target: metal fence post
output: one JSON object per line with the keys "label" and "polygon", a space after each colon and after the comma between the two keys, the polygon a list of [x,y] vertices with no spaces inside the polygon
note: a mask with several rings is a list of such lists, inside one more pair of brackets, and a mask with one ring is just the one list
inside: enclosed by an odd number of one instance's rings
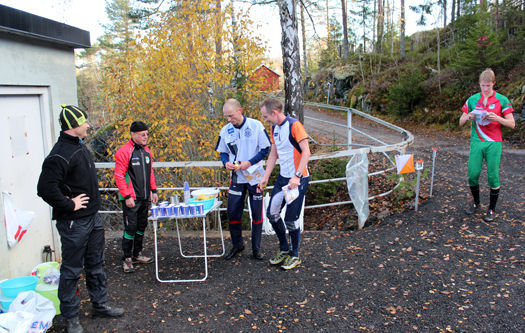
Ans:
{"label": "metal fence post", "polygon": [[432,197],[433,190],[433,186],[434,174],[435,161],[437,150],[437,148],[433,148],[433,156],[432,169],[431,182],[430,193],[430,197]]}
{"label": "metal fence post", "polygon": [[325,104],[329,104],[329,100],[331,88],[331,82],[328,82],[328,88],[327,99],[327,103]]}
{"label": "metal fence post", "polygon": [[352,125],[352,120],[351,109],[348,109],[347,114],[347,132],[348,130],[347,136],[348,134],[347,141],[348,145],[347,143],[348,148],[346,149],[350,150],[352,145],[352,133],[351,129]]}
{"label": "metal fence post", "polygon": [[416,163],[415,169],[417,170],[417,181],[416,190],[415,207],[415,211],[418,211],[419,192],[420,182],[420,173],[423,168],[423,162],[422,160],[418,160]]}

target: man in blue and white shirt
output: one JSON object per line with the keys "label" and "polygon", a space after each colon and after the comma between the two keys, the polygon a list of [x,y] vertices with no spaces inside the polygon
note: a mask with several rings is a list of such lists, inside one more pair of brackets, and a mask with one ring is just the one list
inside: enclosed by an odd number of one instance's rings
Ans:
{"label": "man in blue and white shirt", "polygon": [[220,153],[221,159],[225,168],[230,171],[231,180],[229,188],[227,209],[231,239],[233,247],[223,258],[229,259],[245,249],[242,234],[242,216],[246,192],[248,192],[251,210],[252,230],[252,247],[254,259],[262,260],[265,256],[261,253],[260,246],[262,231],[262,222],[263,194],[257,190],[257,184],[264,174],[261,161],[270,153],[271,142],[263,125],[260,121],[242,116],[242,109],[239,102],[234,99],[230,99],[225,102],[223,113],[229,122],[221,131],[215,150]]}

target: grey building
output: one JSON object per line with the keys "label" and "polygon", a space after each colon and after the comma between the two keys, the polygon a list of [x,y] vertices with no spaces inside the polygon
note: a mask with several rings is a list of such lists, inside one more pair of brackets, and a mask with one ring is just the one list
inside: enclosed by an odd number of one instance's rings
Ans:
{"label": "grey building", "polygon": [[[36,187],[43,160],[57,140],[60,129],[57,118],[63,104],[77,104],[77,94],[74,49],[91,47],[89,32],[61,23],[2,5],[0,5],[0,148],[2,159],[0,166],[0,191],[9,192],[20,209],[34,212],[36,217],[18,244],[12,248],[7,245],[5,224],[0,222],[0,280],[29,274],[34,267],[43,261],[43,245],[51,245],[60,261],[60,240],[51,216],[51,211],[48,205],[37,196]],[[4,215],[4,203],[0,200],[0,215]]]}

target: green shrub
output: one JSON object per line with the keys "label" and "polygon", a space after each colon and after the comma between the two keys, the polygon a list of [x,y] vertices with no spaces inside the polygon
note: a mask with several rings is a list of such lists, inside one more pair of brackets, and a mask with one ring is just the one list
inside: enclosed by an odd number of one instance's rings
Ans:
{"label": "green shrub", "polygon": [[[414,174],[414,178],[411,181],[407,179],[410,177],[406,174],[390,174],[387,178],[394,181],[399,182],[399,186],[394,189],[395,200],[398,201],[415,198],[415,195],[417,187],[417,174]],[[424,171],[420,175],[420,184],[421,180],[428,177],[428,169],[424,169]]]}
{"label": "green shrub", "polygon": [[408,75],[402,75],[398,84],[391,86],[388,92],[388,97],[389,103],[387,107],[387,111],[399,117],[405,117],[411,114],[414,110],[415,105],[423,99],[424,95],[424,87],[422,83],[421,76],[418,72],[414,72]]}
{"label": "green shrub", "polygon": [[[318,180],[345,177],[345,173],[347,161],[342,158],[332,158],[330,159],[318,160],[309,162],[310,180]],[[335,196],[340,190],[344,190],[345,186],[344,182],[339,181],[335,182],[329,182],[309,185],[307,200],[315,204],[319,204],[326,203],[330,201],[328,198]]]}

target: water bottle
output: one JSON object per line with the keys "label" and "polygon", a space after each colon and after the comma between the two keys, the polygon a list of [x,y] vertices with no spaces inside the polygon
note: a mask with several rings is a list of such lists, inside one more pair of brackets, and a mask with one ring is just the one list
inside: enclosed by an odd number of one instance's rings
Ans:
{"label": "water bottle", "polygon": [[188,182],[184,182],[184,203],[187,204],[190,199],[190,193],[189,186]]}

